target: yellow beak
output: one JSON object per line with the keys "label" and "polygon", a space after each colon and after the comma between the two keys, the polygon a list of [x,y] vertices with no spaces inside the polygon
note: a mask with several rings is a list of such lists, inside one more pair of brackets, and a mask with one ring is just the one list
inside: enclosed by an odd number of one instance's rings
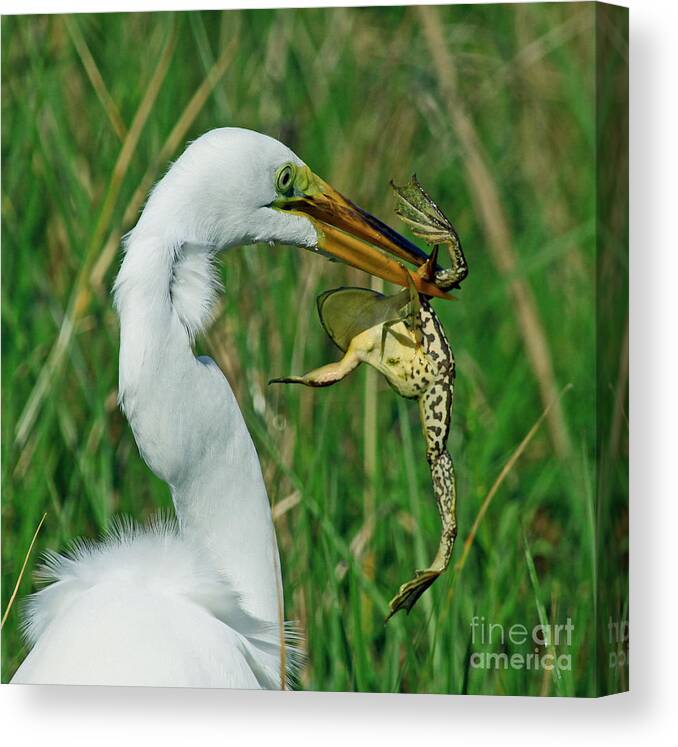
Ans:
{"label": "yellow beak", "polygon": [[[318,246],[321,251],[370,274],[404,287],[413,282],[419,292],[426,295],[449,299],[454,298],[441,290],[431,281],[428,263],[429,257],[425,252],[377,218],[360,208],[338,192],[330,185],[308,170],[304,175],[306,177],[303,192],[289,197],[281,197],[273,203],[278,209],[306,215],[312,220],[319,237]],[[419,272],[413,273],[393,257],[409,262],[421,268]]]}

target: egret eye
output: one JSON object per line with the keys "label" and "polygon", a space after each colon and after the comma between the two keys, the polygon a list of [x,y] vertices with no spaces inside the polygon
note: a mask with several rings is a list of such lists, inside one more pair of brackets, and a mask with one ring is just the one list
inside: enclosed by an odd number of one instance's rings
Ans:
{"label": "egret eye", "polygon": [[293,189],[295,174],[295,168],[293,164],[286,164],[280,168],[276,176],[276,188],[278,192],[284,195],[290,195]]}

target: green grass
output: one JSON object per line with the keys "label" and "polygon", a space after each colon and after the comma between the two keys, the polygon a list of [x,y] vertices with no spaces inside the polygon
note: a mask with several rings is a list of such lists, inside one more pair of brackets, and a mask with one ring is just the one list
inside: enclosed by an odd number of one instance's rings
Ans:
{"label": "green grass", "polygon": [[[4,612],[40,517],[48,513],[19,591],[22,598],[34,588],[31,575],[41,551],[106,531],[112,516],[121,512],[142,520],[171,505],[168,489],[145,467],[116,403],[118,330],[109,292],[119,261],[119,237],[133,225],[145,191],[188,140],[215,126],[239,125],[283,139],[318,173],[377,215],[394,222],[388,179],[403,182],[413,171],[456,223],[471,270],[457,303],[436,304],[457,357],[456,400],[450,446],[458,474],[459,540],[453,559],[456,563],[490,486],[557,390],[573,384],[494,493],[463,566],[440,579],[410,614],[383,624],[388,599],[436,550],[439,528],[415,403],[398,400],[383,380],[364,368],[331,390],[266,387],[269,377],[307,370],[337,357],[315,315],[315,296],[326,288],[371,282],[361,274],[292,248],[246,247],[222,258],[224,293],[215,324],[196,347],[215,358],[230,379],[259,451],[272,505],[297,494],[276,524],[283,566],[287,618],[300,620],[309,655],[300,686],[325,690],[591,695],[597,694],[595,617],[596,519],[595,219],[593,30],[591,5],[451,6],[432,16],[415,8],[21,17],[2,20],[2,564],[2,608]],[[506,626],[573,619],[572,670],[559,677],[521,670],[492,671],[469,668],[470,653],[502,647],[471,645],[472,615]],[[9,679],[24,655],[17,603],[10,612],[2,637],[2,681]],[[221,76],[194,98],[215,63]],[[527,309],[518,299],[528,290]]]}

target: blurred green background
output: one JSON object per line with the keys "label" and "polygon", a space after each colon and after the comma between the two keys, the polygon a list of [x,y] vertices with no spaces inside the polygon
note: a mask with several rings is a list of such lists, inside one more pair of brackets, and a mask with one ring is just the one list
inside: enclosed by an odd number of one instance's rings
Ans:
{"label": "blurred green background", "polygon": [[[299,686],[327,690],[593,695],[600,690],[596,669],[597,536],[595,410],[595,219],[594,12],[590,3],[402,8],[12,17],[2,18],[2,611],[6,610],[36,526],[47,513],[19,590],[19,600],[35,588],[31,575],[43,549],[64,549],[75,536],[99,536],[118,512],[143,520],[171,505],[168,489],[144,465],[116,403],[118,328],[109,293],[119,262],[119,237],[134,224],[147,191],[188,140],[213,127],[237,124],[283,139],[321,176],[372,212],[396,225],[388,179],[404,182],[413,171],[452,219],[462,238],[471,272],[456,303],[436,303],[457,358],[456,400],[450,446],[458,474],[459,536],[452,567],[411,612],[383,625],[387,601],[415,569],[427,566],[437,547],[439,526],[415,403],[399,399],[375,373],[362,367],[348,380],[326,391],[266,387],[269,377],[307,370],[338,357],[315,316],[315,296],[331,286],[377,284],[360,273],[292,248],[248,247],[225,254],[221,265],[225,291],[213,326],[196,347],[215,358],[230,380],[258,448],[274,513],[282,558],[287,618],[300,621],[308,657]],[[573,645],[556,649],[572,656],[572,672],[478,669],[469,664],[473,651],[533,653],[533,647],[471,641],[472,615],[506,626],[573,621]],[[25,654],[18,603],[11,608],[2,635],[2,679],[7,682]],[[612,512],[618,557],[626,558],[624,496]],[[622,618],[626,602],[624,582],[610,588],[612,609]],[[610,673],[609,689],[625,686],[624,669]],[[549,403],[555,402],[542,423],[516,452]],[[605,386],[625,386],[616,370]]]}

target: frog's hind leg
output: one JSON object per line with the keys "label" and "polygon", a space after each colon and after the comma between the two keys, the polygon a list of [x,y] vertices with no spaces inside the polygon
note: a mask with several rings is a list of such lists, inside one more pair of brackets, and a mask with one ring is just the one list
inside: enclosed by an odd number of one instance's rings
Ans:
{"label": "frog's hind leg", "polygon": [[454,546],[457,533],[456,512],[456,481],[453,463],[449,451],[444,451],[430,466],[435,495],[442,527],[438,550],[429,570],[439,573],[444,572],[448,567]]}
{"label": "frog's hind leg", "polygon": [[459,288],[461,283],[468,276],[468,265],[462,249],[461,242],[457,233],[453,226],[450,224],[449,238],[443,243],[447,246],[451,262],[451,267],[443,269],[437,270],[435,274],[435,282],[441,289],[446,290],[453,288]]}
{"label": "frog's hind leg", "polygon": [[440,268],[437,263],[439,244],[435,244],[428,261],[416,271],[428,280],[435,283],[439,288],[446,291],[452,288],[459,288],[461,283],[468,276],[468,265],[457,232],[449,222],[447,234],[441,234],[436,238],[447,247],[451,264],[450,268]]}
{"label": "frog's hind leg", "polygon": [[437,553],[429,568],[416,571],[414,578],[401,586],[398,592],[389,604],[390,611],[386,621],[401,609],[409,612],[420,597],[448,567],[452,553],[457,533],[456,516],[456,490],[453,464],[449,454],[446,450],[431,466],[435,496],[442,524],[442,529]]}
{"label": "frog's hind leg", "polygon": [[445,379],[440,383],[435,385],[420,398],[420,410],[427,443],[427,458],[430,468],[434,493],[442,525],[438,549],[434,560],[427,569],[416,571],[414,578],[401,586],[397,594],[389,603],[390,612],[386,620],[402,608],[408,613],[420,597],[448,567],[453,550],[457,532],[456,515],[456,483],[453,462],[446,447],[453,395],[451,380]]}
{"label": "frog's hind leg", "polygon": [[301,376],[282,377],[269,380],[268,384],[279,383],[294,383],[314,387],[325,387],[336,383],[344,378],[359,365],[360,361],[357,352],[350,348],[341,360],[323,366],[313,370]]}

